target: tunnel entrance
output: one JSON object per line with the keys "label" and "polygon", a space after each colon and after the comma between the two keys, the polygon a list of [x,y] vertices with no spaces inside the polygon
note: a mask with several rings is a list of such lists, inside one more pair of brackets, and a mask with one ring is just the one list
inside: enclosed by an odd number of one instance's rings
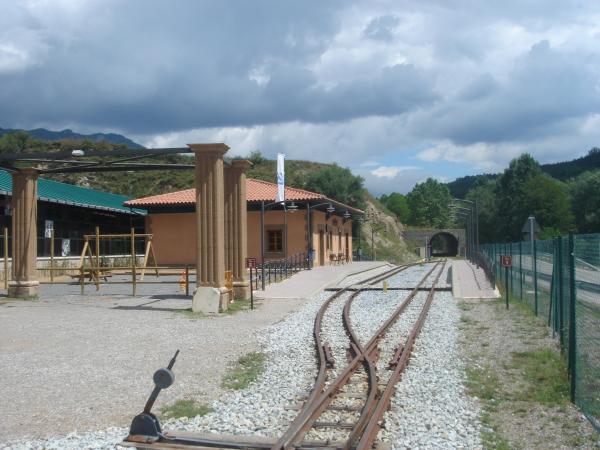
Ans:
{"label": "tunnel entrance", "polygon": [[453,257],[458,255],[458,240],[453,234],[446,232],[439,232],[431,237],[429,242],[429,246],[431,250],[431,256],[446,256]]}

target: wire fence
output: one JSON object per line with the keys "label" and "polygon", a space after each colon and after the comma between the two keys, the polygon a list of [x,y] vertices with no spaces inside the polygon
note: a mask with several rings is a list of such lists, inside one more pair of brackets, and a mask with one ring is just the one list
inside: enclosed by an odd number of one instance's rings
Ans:
{"label": "wire fence", "polygon": [[[549,240],[481,245],[477,258],[479,265],[483,267],[491,281],[505,287],[512,298],[519,299],[530,307],[536,316],[542,317],[560,341],[562,351],[568,362],[571,399],[582,411],[600,432],[600,234],[570,234]],[[501,263],[501,256],[512,256],[512,266],[504,268]]]}

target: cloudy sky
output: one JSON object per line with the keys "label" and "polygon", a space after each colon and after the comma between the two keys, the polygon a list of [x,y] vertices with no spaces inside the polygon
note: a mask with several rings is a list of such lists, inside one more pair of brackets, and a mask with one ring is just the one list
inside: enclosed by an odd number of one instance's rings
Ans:
{"label": "cloudy sky", "polygon": [[226,142],[237,156],[258,149],[270,157],[281,151],[290,157],[339,163],[362,175],[374,192],[406,191],[429,175],[447,181],[463,175],[501,170],[509,160],[526,150],[543,162],[565,160],[585,154],[591,147],[600,145],[600,3],[594,1],[546,0],[482,0],[348,1],[119,0],[0,0],[0,127],[71,129],[80,132],[120,132],[148,147],[179,146],[194,142]]}

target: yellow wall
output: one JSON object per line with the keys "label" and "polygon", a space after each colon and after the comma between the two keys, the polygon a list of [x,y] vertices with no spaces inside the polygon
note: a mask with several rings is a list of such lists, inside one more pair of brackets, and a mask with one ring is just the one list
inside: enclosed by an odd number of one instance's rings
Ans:
{"label": "yellow wall", "polygon": [[195,213],[178,213],[170,214],[151,214],[146,217],[146,228],[147,232],[153,234],[153,245],[158,265],[185,265],[187,264],[195,266],[196,262],[196,236]]}
{"label": "yellow wall", "polygon": [[[158,265],[196,265],[196,238],[195,213],[162,213],[148,215],[146,219],[146,231],[153,234],[153,243]],[[312,224],[313,246],[315,250],[314,265],[319,265],[320,260],[319,235],[320,230],[324,232],[324,247],[323,262],[328,265],[332,253],[346,253],[346,232],[348,236],[348,258],[352,259],[352,221],[344,222],[342,218],[334,215],[327,222],[325,213],[318,211],[312,211]],[[300,210],[293,213],[287,213],[287,256],[302,253],[307,254],[307,232],[306,211]],[[248,257],[256,257],[260,263],[260,211],[248,211]],[[284,213],[280,211],[265,211],[265,231],[274,227],[284,228]],[[284,252],[280,253],[265,253],[265,260],[280,259],[284,258]],[[325,231],[332,233],[331,247],[328,246]],[[267,246],[265,235],[265,247]]]}

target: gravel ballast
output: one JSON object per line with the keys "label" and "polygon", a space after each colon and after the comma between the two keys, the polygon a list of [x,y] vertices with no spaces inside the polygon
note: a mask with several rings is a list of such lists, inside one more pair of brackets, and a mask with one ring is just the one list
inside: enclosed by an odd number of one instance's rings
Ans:
{"label": "gravel ballast", "polygon": [[[450,293],[438,292],[415,348],[412,358],[400,383],[379,437],[384,441],[391,442],[394,448],[476,448],[480,446],[476,407],[467,400],[463,388],[463,367],[457,352],[458,309]],[[256,342],[254,347],[265,353],[268,361],[264,373],[245,390],[225,392],[209,403],[213,410],[205,416],[171,419],[162,423],[164,430],[175,429],[208,433],[278,437],[298,413],[291,406],[300,404],[311,389],[317,369],[312,335],[315,314],[332,292],[323,292],[306,301],[302,307],[279,322],[262,328],[244,339]],[[351,320],[363,345],[408,295],[410,291],[365,291],[356,298],[351,309]],[[114,448],[127,433],[127,428],[107,428],[102,430],[47,439],[11,441],[0,448],[72,449],[79,448]],[[426,297],[427,292],[419,292],[404,313],[381,342],[381,357],[377,365],[383,381],[387,375],[387,363],[398,343],[405,341]],[[339,370],[346,364],[346,350],[349,340],[343,329],[341,319],[344,302],[350,294],[345,294],[333,301],[323,320],[323,339],[330,345]],[[390,279],[389,286],[414,287],[431,268],[431,263],[411,267]],[[428,278],[429,285],[441,268],[437,268]],[[370,271],[362,279],[373,276],[374,272]],[[176,365],[175,372],[179,375],[182,369]],[[361,282],[356,275],[352,281]],[[365,374],[357,373],[358,379]]]}
{"label": "gravel ballast", "polygon": [[415,448],[439,448],[446,449],[463,448],[474,449],[481,448],[479,414],[478,406],[467,397],[464,388],[464,365],[460,357],[458,344],[459,334],[458,328],[460,312],[451,294],[446,292],[437,292],[421,332],[417,339],[409,364],[399,383],[391,403],[391,410],[384,415],[384,426],[380,434],[380,439],[391,442],[394,449]]}

